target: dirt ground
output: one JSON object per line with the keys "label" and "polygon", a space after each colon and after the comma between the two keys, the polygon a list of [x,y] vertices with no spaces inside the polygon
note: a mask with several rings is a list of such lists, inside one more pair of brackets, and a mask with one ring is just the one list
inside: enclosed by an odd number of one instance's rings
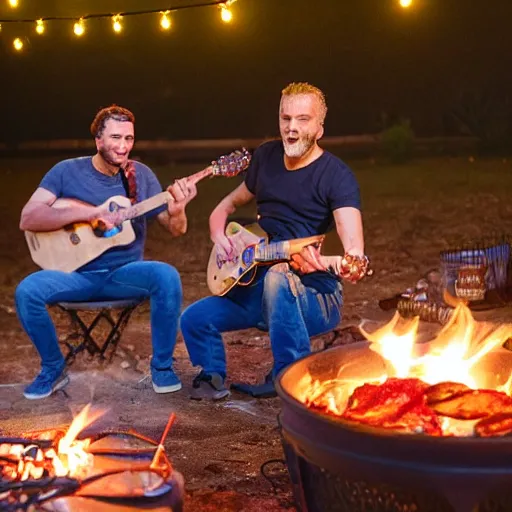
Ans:
{"label": "dirt ground", "polygon": [[[36,352],[18,324],[13,305],[13,295],[16,283],[37,268],[31,261],[23,236],[17,228],[19,212],[44,173],[59,158],[0,160],[2,233],[0,240],[0,432],[5,434],[67,424],[78,411],[89,402],[109,410],[99,422],[106,428],[133,428],[156,439],[160,437],[171,412],[176,412],[177,419],[166,442],[167,452],[177,470],[183,474],[186,482],[186,511],[279,511],[294,510],[286,475],[277,465],[271,482],[262,476],[260,468],[267,460],[283,458],[276,418],[280,409],[279,399],[255,400],[234,393],[228,400],[216,404],[191,401],[188,396],[192,379],[197,370],[191,367],[182,339],[178,338],[176,353],[176,368],[184,384],[183,391],[168,396],[155,394],[147,377],[150,352],[149,306],[143,305],[137,310],[124,333],[119,349],[112,363],[106,364],[80,356],[71,369],[71,383],[66,392],[38,401],[26,401],[21,390],[35,375],[39,364]],[[454,247],[463,239],[477,239],[491,233],[512,233],[512,171],[510,162],[502,160],[472,161],[465,158],[423,160],[399,167],[381,165],[370,160],[351,162],[362,187],[366,246],[375,270],[374,276],[355,286],[346,285],[342,328],[358,324],[363,318],[385,323],[393,313],[380,310],[378,301],[396,294],[415,284],[426,271],[439,265],[439,251]],[[146,257],[174,264],[181,273],[185,305],[207,295],[205,268],[210,249],[207,228],[208,214],[219,199],[235,186],[236,182],[218,179],[200,183],[198,199],[189,207],[190,228],[187,236],[172,240],[157,225],[150,228]],[[230,381],[259,382],[271,366],[268,336],[256,330],[226,334]],[[198,170],[199,166],[156,165],[155,169],[163,183]],[[512,309],[505,307],[474,315],[479,319],[509,321]],[[67,319],[60,311],[52,310],[59,334],[64,337],[69,328]],[[329,241],[324,248],[326,255],[338,251],[335,241]],[[255,214],[250,207],[238,213],[247,216]],[[326,338],[314,340],[315,349],[321,347]],[[427,325],[434,332],[439,326]]]}

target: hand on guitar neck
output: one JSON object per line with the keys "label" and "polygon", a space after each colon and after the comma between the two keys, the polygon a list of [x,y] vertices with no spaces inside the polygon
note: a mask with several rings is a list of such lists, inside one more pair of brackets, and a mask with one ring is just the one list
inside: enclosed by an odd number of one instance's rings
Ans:
{"label": "hand on guitar neck", "polygon": [[172,217],[183,213],[188,203],[197,196],[197,189],[195,181],[190,178],[184,178],[175,181],[174,183],[167,188],[167,192],[169,192],[170,196],[168,203],[168,212]]}
{"label": "hand on guitar neck", "polygon": [[348,254],[341,256],[324,256],[320,254],[320,246],[309,245],[300,251],[300,252],[291,256],[290,266],[300,274],[306,274],[317,271],[328,271],[340,278],[344,279],[350,282],[355,283],[366,276],[370,276],[374,273],[369,267],[369,261],[367,256],[359,256]]}

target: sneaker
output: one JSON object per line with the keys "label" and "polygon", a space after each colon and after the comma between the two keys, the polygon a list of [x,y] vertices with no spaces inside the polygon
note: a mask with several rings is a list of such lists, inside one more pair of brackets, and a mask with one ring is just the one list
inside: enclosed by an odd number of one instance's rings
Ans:
{"label": "sneaker", "polygon": [[275,389],[274,380],[273,382],[272,372],[271,372],[265,376],[265,382],[262,384],[252,385],[244,383],[233,383],[230,388],[243,394],[246,394],[255,398],[272,398],[277,397],[277,393]]}
{"label": "sneaker", "polygon": [[24,389],[23,395],[28,399],[40,399],[48,397],[54,392],[65,387],[69,382],[69,378],[65,370],[65,366],[62,366],[56,369],[52,368],[43,368],[34,381]]}
{"label": "sneaker", "polygon": [[157,369],[151,366],[151,370],[152,382],[153,388],[156,393],[170,393],[174,392],[179,391],[182,387],[181,381],[172,369],[173,368],[161,369]]}
{"label": "sneaker", "polygon": [[200,400],[204,399],[217,401],[225,398],[229,396],[230,392],[224,385],[224,378],[217,373],[206,374],[203,370],[193,379],[193,388],[191,394],[191,398],[195,400]]}

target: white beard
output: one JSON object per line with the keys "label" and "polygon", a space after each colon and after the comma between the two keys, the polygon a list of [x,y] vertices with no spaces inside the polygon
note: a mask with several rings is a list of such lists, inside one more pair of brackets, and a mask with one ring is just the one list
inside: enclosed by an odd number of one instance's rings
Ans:
{"label": "white beard", "polygon": [[306,136],[293,144],[289,144],[286,140],[283,140],[283,144],[285,153],[289,158],[299,158],[303,156],[311,149],[315,142],[313,137]]}

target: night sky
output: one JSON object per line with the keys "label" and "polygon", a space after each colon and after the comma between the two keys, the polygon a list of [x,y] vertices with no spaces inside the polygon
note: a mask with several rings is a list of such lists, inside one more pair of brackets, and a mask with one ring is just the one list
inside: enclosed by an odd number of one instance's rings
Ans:
{"label": "night sky", "polygon": [[[216,6],[175,12],[171,32],[160,31],[158,14],[125,18],[122,36],[113,34],[110,20],[89,20],[86,34],[80,39],[72,34],[72,22],[48,22],[44,36],[37,36],[32,25],[3,24],[0,36],[0,72],[2,92],[0,107],[0,142],[57,138],[87,138],[90,121],[99,108],[116,102],[135,111],[138,139],[163,138],[267,137],[277,134],[277,111],[281,89],[290,81],[308,81],[325,90],[329,108],[326,124],[326,136],[378,132],[382,112],[410,118],[415,132],[421,136],[454,134],[448,113],[462,92],[487,90],[498,97],[512,91],[512,0],[414,0],[408,11],[399,7],[397,0],[239,0],[233,6],[234,20],[229,26],[221,22]],[[191,4],[194,0],[22,0],[18,9],[10,9],[6,0],[0,0],[0,18],[78,15],[92,13],[158,8]],[[28,37],[28,43],[21,55],[12,49],[12,39],[17,36]]]}

